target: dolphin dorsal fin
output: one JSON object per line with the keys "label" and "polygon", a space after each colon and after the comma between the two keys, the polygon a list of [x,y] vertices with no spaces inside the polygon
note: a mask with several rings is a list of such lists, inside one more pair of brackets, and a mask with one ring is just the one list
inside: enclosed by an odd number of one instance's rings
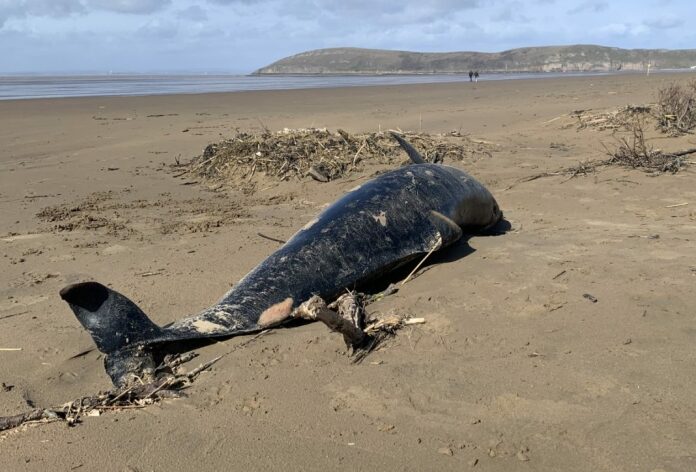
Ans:
{"label": "dolphin dorsal fin", "polygon": [[408,142],[395,131],[390,131],[390,133],[396,140],[409,157],[414,164],[423,164],[427,162],[418,151]]}

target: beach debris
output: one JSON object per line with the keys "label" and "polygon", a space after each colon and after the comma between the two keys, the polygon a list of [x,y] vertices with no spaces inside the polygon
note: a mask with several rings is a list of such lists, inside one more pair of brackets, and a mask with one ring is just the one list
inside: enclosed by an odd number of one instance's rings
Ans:
{"label": "beach debris", "polygon": [[454,454],[452,448],[448,447],[440,447],[437,452],[440,454],[448,456],[453,456]]}
{"label": "beach debris", "polygon": [[682,170],[694,162],[686,158],[691,154],[696,154],[696,148],[690,148],[671,152],[653,148],[646,140],[644,130],[644,121],[639,120],[633,123],[630,136],[617,137],[617,146],[612,149],[605,145],[604,146],[608,159],[579,162],[576,166],[567,167],[554,171],[538,173],[519,179],[504,189],[509,190],[520,183],[529,182],[542,178],[557,176],[567,176],[564,182],[582,175],[589,175],[604,167],[615,166],[641,170],[652,175],[658,175],[667,173],[674,174]]}
{"label": "beach debris", "polygon": [[597,303],[598,301],[598,299],[594,296],[588,293],[584,293],[582,297],[592,302],[593,303]]}
{"label": "beach debris", "polygon": [[[39,220],[48,224],[45,230],[53,232],[66,232],[87,231],[115,237],[122,240],[146,237],[153,234],[191,233],[214,231],[218,228],[249,214],[239,202],[214,196],[213,198],[195,198],[178,200],[165,193],[160,198],[148,200],[125,200],[115,191],[93,193],[71,202],[57,204],[44,207],[35,215]],[[142,210],[147,212],[145,217],[148,222],[147,229],[138,224],[143,217]]]}
{"label": "beach debris", "polygon": [[[238,130],[233,137],[208,145],[200,156],[194,157],[187,165],[187,172],[208,179],[232,179],[251,180],[258,172],[282,181],[308,176],[319,182],[326,182],[340,178],[350,172],[360,169],[362,163],[368,161],[387,164],[403,161],[403,152],[388,132],[376,132],[352,134],[340,129],[332,132],[325,128],[286,129],[276,132],[265,129],[258,134]],[[456,131],[443,134],[413,133],[398,131],[401,135],[409,140],[422,154],[428,162],[457,161],[490,156],[496,145],[485,141],[474,140]]]}
{"label": "beach debris", "polygon": [[696,126],[696,80],[692,80],[684,85],[677,83],[670,84],[658,90],[658,109],[657,116],[658,126],[661,131],[670,135],[677,136],[691,132]]}
{"label": "beach debris", "polygon": [[231,350],[204,363],[188,372],[182,370],[181,365],[197,357],[197,353],[176,354],[165,356],[161,364],[154,369],[153,379],[135,379],[132,383],[93,395],[84,396],[56,407],[34,408],[33,402],[29,403],[33,410],[15,415],[0,418],[0,431],[11,429],[30,423],[45,423],[59,421],[65,422],[69,427],[78,424],[83,416],[99,416],[106,411],[112,411],[143,408],[165,399],[178,398],[186,396],[184,391],[204,372],[208,370],[223,357],[253,342],[269,332],[266,330],[234,346]]}
{"label": "beach debris", "polygon": [[[685,84],[672,83],[657,90],[657,103],[639,105],[631,104],[611,110],[594,111],[590,109],[573,110],[568,116],[574,119],[572,123],[565,124],[564,128],[575,126],[577,130],[587,129],[621,131],[632,131],[636,120],[649,120],[655,123],[655,127],[663,133],[673,136],[678,136],[692,132],[696,127],[696,80],[692,80]],[[543,123],[548,124],[566,115],[562,115]]]}
{"label": "beach debris", "polygon": [[314,179],[320,182],[324,182],[324,183],[329,181],[329,179],[325,173],[316,166],[311,166],[308,171],[308,175]]}
{"label": "beach debris", "polygon": [[284,244],[287,242],[286,241],[281,239],[272,237],[259,232],[257,232],[257,234],[258,236],[268,240],[282,244]]}
{"label": "beach debris", "polygon": [[636,121],[631,129],[631,136],[618,138],[618,147],[614,150],[605,149],[610,158],[604,161],[604,165],[616,165],[644,170],[648,172],[663,173],[677,173],[690,163],[684,157],[696,152],[696,148],[689,149],[673,152],[664,152],[649,145],[646,141],[643,121]]}
{"label": "beach debris", "polygon": [[634,105],[630,104],[613,110],[593,111],[591,109],[577,110],[571,112],[569,116],[575,120],[575,126],[577,130],[580,130],[589,128],[601,131],[606,130],[620,130],[627,131],[631,129],[635,120],[639,118],[644,118],[650,116],[655,105],[654,104],[642,105]]}
{"label": "beach debris", "polygon": [[[425,318],[413,318],[403,315],[398,315],[393,313],[385,315],[378,313],[367,315],[366,306],[373,301],[381,298],[380,294],[370,296],[359,292],[349,291],[328,305],[321,297],[315,295],[298,307],[293,313],[293,317],[313,321],[321,321],[333,331],[341,333],[353,363],[360,363],[372,352],[378,349],[389,338],[393,337],[399,329],[405,326],[425,323]],[[383,293],[390,294],[394,293],[391,285]]]}
{"label": "beach debris", "polygon": [[517,459],[524,462],[529,461],[529,457],[528,454],[529,448],[525,447],[521,447],[518,451],[516,455]]}

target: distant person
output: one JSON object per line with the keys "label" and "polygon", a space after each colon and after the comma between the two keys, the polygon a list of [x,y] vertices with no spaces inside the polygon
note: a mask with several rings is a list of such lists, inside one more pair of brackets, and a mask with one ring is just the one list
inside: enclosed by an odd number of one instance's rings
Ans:
{"label": "distant person", "polygon": [[473,82],[473,75],[474,75],[473,71],[469,71],[468,76],[469,74],[470,82]]}
{"label": "distant person", "polygon": [[477,82],[478,82],[479,74],[478,70],[477,72],[476,70],[474,73],[474,81]]}

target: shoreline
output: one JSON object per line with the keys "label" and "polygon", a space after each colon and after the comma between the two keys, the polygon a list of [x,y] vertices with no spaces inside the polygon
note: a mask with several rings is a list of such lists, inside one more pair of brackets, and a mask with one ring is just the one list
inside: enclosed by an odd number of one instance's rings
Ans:
{"label": "shoreline", "polygon": [[[238,75],[180,75],[138,74],[110,75],[0,76],[0,101],[93,97],[137,97],[183,95],[198,95],[210,93],[231,93],[255,91],[331,89],[408,85],[431,85],[447,83],[468,83],[468,75],[464,73],[433,73],[411,74],[387,73],[383,74],[260,74]],[[605,71],[571,72],[486,72],[480,83],[489,81],[566,79],[588,77],[630,77],[647,74],[637,71]],[[695,73],[690,69],[652,71],[653,75]],[[74,89],[73,91],[53,92],[52,87],[58,90]],[[137,91],[138,88],[151,88],[146,91]],[[199,84],[191,84],[190,80],[197,80]],[[33,91],[24,93],[22,88]],[[428,81],[423,78],[442,80]],[[461,80],[449,80],[457,77]]]}

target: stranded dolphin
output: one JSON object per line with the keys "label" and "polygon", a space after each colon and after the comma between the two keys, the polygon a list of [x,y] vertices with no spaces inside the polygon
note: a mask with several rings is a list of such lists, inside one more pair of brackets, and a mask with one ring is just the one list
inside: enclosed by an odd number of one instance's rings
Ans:
{"label": "stranded dolphin", "polygon": [[91,335],[98,349],[105,354],[105,368],[115,384],[120,385],[128,381],[130,374],[154,368],[154,358],[177,343],[202,341],[255,332],[279,325],[291,319],[293,310],[315,294],[329,301],[348,289],[380,276],[426,253],[448,246],[460,239],[464,231],[471,232],[484,230],[498,223],[502,214],[494,198],[485,187],[465,172],[449,166],[426,163],[414,148],[399,136],[394,135],[414,163],[383,174],[350,191],[299,230],[289,241],[250,272],[215,304],[199,313],[161,327],[153,323],[136,304],[123,295],[94,281],[68,285],[59,294],[68,303],[82,325]]}

